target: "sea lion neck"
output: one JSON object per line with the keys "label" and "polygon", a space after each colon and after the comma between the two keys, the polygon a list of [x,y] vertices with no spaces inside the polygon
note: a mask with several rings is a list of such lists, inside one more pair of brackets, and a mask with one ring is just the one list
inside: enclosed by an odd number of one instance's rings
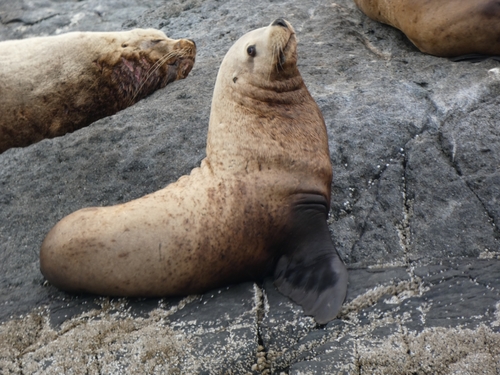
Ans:
{"label": "sea lion neck", "polygon": [[240,177],[245,174],[270,172],[274,175],[285,172],[297,179],[297,171],[319,170],[319,175],[331,173],[326,130],[321,112],[308,91],[297,68],[297,42],[293,28],[286,21],[279,19],[267,27],[255,30],[241,37],[227,53],[221,65],[214,90],[207,141],[207,156],[205,165],[210,166],[213,171],[226,177],[230,175]]}
{"label": "sea lion neck", "polygon": [[247,79],[241,78],[239,84],[231,87],[228,90],[227,100],[240,110],[244,110],[250,112],[255,112],[260,115],[275,112],[279,112],[277,105],[294,105],[306,100],[307,94],[307,90],[298,70],[296,75],[291,75],[285,79],[281,80]]}

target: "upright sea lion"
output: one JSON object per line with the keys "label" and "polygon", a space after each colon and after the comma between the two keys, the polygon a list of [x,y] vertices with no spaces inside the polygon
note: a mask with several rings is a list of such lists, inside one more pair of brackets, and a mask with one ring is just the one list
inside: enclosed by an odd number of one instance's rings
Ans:
{"label": "upright sea lion", "polygon": [[471,1],[455,0],[353,0],[356,4],[366,15],[374,20],[390,25],[402,31],[419,50],[432,55],[444,57],[455,57],[469,54],[500,55],[500,0],[475,0]]}
{"label": "upright sea lion", "polygon": [[326,128],[321,112],[308,91],[297,68],[296,37],[293,27],[285,20],[277,19],[270,26],[249,32],[236,42],[228,52],[221,65],[214,90],[205,158],[199,167],[163,189],[127,203],[109,207],[82,209],[64,218],[49,232],[42,245],[40,253],[41,271],[51,284],[68,291],[120,296],[161,296],[200,293],[225,284],[259,279],[274,270],[275,283],[279,290],[303,306],[306,314],[313,315],[318,323],[326,323],[337,315],[346,294],[347,272],[332,243],[326,220],[329,209],[332,173]]}
{"label": "upright sea lion", "polygon": [[123,32],[74,32],[56,36],[40,37],[0,42],[0,153],[12,147],[26,146],[44,139],[62,135],[88,125],[99,119],[113,114],[131,105],[172,81],[185,78],[193,67],[196,51],[194,42],[186,39],[176,40],[167,38],[162,31],[151,29],[137,29]]}

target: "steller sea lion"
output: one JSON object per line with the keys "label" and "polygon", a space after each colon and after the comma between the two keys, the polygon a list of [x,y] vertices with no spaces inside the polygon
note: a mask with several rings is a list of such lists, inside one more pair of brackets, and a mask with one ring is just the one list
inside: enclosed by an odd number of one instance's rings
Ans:
{"label": "steller sea lion", "polygon": [[433,55],[443,57],[454,57],[473,54],[486,55],[500,55],[500,0],[475,0],[471,1],[455,0],[398,0],[394,1],[382,0],[354,0],[357,6],[371,19],[387,24],[401,30],[420,51]]}
{"label": "steller sea lion", "polygon": [[127,203],[109,207],[82,209],[62,219],[47,235],[40,249],[40,268],[47,280],[56,287],[73,292],[86,292],[115,296],[164,296],[200,293],[223,285],[249,280],[257,280],[274,271],[275,284],[281,292],[303,306],[305,312],[322,324],[335,318],[345,298],[347,285],[347,271],[332,242],[326,220],[329,211],[332,173],[326,128],[321,112],[308,91],[297,68],[297,43],[294,29],[286,20],[278,19],[267,27],[251,31],[242,37],[230,48],[220,67],[213,95],[205,160],[188,175],[158,191]]}
{"label": "steller sea lion", "polygon": [[86,126],[99,119],[113,114],[129,106],[173,81],[185,78],[191,70],[195,60],[196,48],[193,41],[185,39],[175,40],[167,38],[162,31],[151,29],[136,29],[131,31],[113,32],[74,32],[56,36],[40,37],[0,42],[0,153],[12,147],[27,146],[43,139],[59,136]]}

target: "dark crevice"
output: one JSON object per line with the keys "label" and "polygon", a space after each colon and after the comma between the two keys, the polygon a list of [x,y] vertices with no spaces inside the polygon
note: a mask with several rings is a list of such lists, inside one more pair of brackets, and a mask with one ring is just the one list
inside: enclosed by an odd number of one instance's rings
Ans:
{"label": "dark crevice", "polygon": [[410,221],[412,209],[412,202],[409,198],[409,195],[407,182],[408,178],[407,173],[408,161],[406,151],[405,149],[403,152],[402,169],[403,167],[402,180],[403,208],[403,217],[399,227],[398,232],[400,236],[401,246],[403,247],[404,259],[407,271],[412,279],[415,276],[410,263],[410,256],[411,236]]}
{"label": "dark crevice", "polygon": [[[486,283],[478,281],[478,279],[473,277],[468,273],[463,271],[459,265],[449,265],[448,268],[443,269],[439,271],[428,274],[426,278],[432,278],[440,274],[446,273],[452,271],[462,272],[464,274],[455,274],[447,276],[442,276],[440,279],[433,282],[426,280],[425,283],[428,286],[436,286],[444,282],[449,281],[455,279],[467,279],[471,282],[478,285],[486,288],[491,290],[492,286]],[[478,259],[472,258],[469,260],[473,262]]]}
{"label": "dark crevice", "polygon": [[497,347],[495,347],[493,348],[494,345],[492,345],[491,340],[488,346],[486,341],[490,341],[486,339],[486,334],[483,329],[483,339],[485,346],[487,346],[488,352],[490,354],[491,360],[496,360],[494,359],[498,357]]}
{"label": "dark crevice", "polygon": [[358,375],[362,374],[362,370],[363,371],[360,359],[359,350],[358,345],[359,347],[358,340],[355,340],[354,343],[353,353],[354,363],[355,372],[354,375]]}
{"label": "dark crevice", "polygon": [[[386,160],[396,160],[402,156],[404,159],[404,169],[406,175],[406,151],[408,144],[416,138],[426,133],[435,134],[443,122],[441,120],[436,127],[430,125],[435,122],[429,115],[426,123],[419,131],[414,133],[404,144],[404,146],[394,151],[385,157]],[[332,205],[330,212],[334,219],[337,220],[344,215],[340,212],[344,211],[348,214],[352,214],[352,209],[359,201],[359,193],[358,198],[352,199],[351,209],[339,209],[336,213]],[[388,167],[384,164],[372,177],[368,179],[368,189],[371,185],[375,185],[380,179]],[[433,108],[433,113],[438,112],[438,108],[430,98],[426,97]],[[359,240],[361,239],[366,222],[366,219],[362,225],[361,232],[359,239],[352,247],[351,250],[354,249]],[[348,158],[344,157],[341,148],[341,164],[348,164]],[[341,190],[342,190],[342,187],[336,187]],[[370,213],[365,217],[368,218]]]}
{"label": "dark crevice", "polygon": [[401,332],[401,338],[405,347],[406,357],[407,357],[405,362],[409,360],[411,360],[411,346],[409,341],[408,332],[405,332],[405,327],[401,321],[399,321],[398,324],[399,331]]}
{"label": "dark crevice", "polygon": [[58,13],[56,13],[43,18],[42,18],[32,22],[29,22],[25,21],[21,18],[16,18],[9,20],[6,22],[2,22],[3,25],[6,25],[14,23],[21,23],[26,26],[31,26],[35,25],[52,18],[61,15]]}
{"label": "dark crevice", "polygon": [[94,355],[94,358],[98,372],[98,375],[102,375],[103,374],[97,351],[96,352]]}
{"label": "dark crevice", "polygon": [[[255,355],[255,362],[251,369],[253,374],[260,374],[264,371],[270,372],[270,368],[272,367],[272,363],[268,357],[269,352],[265,345],[261,332],[261,328],[265,314],[265,298],[263,285],[255,284],[254,285],[256,296],[255,300],[256,306],[256,321],[257,343],[257,349]],[[263,359],[264,362],[259,363],[259,359]]]}
{"label": "dark crevice", "polygon": [[[403,179],[402,188],[404,199],[404,208],[403,219],[401,223],[401,228],[397,231],[401,231],[405,239],[402,244],[405,256],[405,264],[408,265],[407,259],[407,255],[409,243],[409,235],[405,235],[407,230],[409,234],[409,224],[407,221],[410,209],[407,196],[406,187],[406,153],[404,149],[400,149],[394,155],[387,157],[393,162],[389,163],[385,163],[374,176],[373,178],[368,181],[369,186],[368,189],[375,188],[376,190],[374,194],[374,201],[359,228],[359,237],[352,245],[350,250],[352,254],[362,240],[367,231],[368,221],[371,217],[376,205],[380,200],[379,183],[383,175],[391,165],[395,165],[398,163],[397,159],[402,158],[403,172]],[[356,205],[359,199],[353,201],[352,206]]]}
{"label": "dark crevice", "polygon": [[469,280],[469,281],[473,283],[483,287],[489,290],[492,290],[494,287],[486,283],[478,281],[478,279],[473,277],[469,275],[467,276]]}
{"label": "dark crevice", "polygon": [[[384,165],[380,167],[373,177],[368,180],[368,185],[367,190],[374,186],[376,190],[374,197],[374,201],[364,219],[360,227],[359,235],[358,240],[354,242],[351,248],[351,253],[361,241],[366,231],[367,222],[371,216],[376,204],[379,200],[379,182],[382,176],[389,167],[390,164],[385,163]],[[388,159],[394,160],[401,156],[401,152],[398,151],[392,155],[388,156]],[[354,199],[351,206],[355,206],[359,201],[359,199]],[[350,214],[353,210],[351,209],[345,211]],[[335,215],[332,213],[333,217]]]}
{"label": "dark crevice", "polygon": [[263,288],[263,285],[254,284],[256,289],[258,289],[259,290],[255,292],[258,293],[258,300],[256,300],[256,311],[257,337],[258,345],[265,347],[260,328],[262,324],[265,313],[264,307],[265,305],[264,294],[265,292]]}
{"label": "dark crevice", "polygon": [[262,337],[262,336],[259,329],[258,328],[257,333],[258,345],[264,347],[264,351],[266,349],[264,345],[264,343]]}
{"label": "dark crevice", "polygon": [[451,280],[467,279],[472,281],[473,280],[470,276],[466,274],[460,275],[454,274],[456,275],[445,276],[439,279],[438,281],[434,282],[429,282],[427,283],[431,286],[436,286],[443,283],[444,282],[453,281]]}
{"label": "dark crevice", "polygon": [[439,148],[444,155],[449,164],[455,171],[458,177],[465,185],[473,195],[474,195],[488,217],[491,224],[493,228],[496,238],[500,238],[500,229],[497,224],[494,213],[491,212],[483,200],[476,192],[473,187],[463,174],[459,164],[455,159],[453,154],[453,150],[447,149],[444,145],[446,139],[442,132],[439,132],[438,136]]}
{"label": "dark crevice", "polygon": [[496,239],[500,238],[500,228],[498,227],[498,223],[496,222],[494,214],[490,211],[482,199],[475,191],[468,181],[465,181],[465,183],[468,188],[480,203],[484,211],[488,217],[491,224],[493,228],[495,235]]}
{"label": "dark crevice", "polygon": [[[328,342],[336,341],[342,334],[337,330],[324,327],[323,330],[327,332],[320,338],[310,342],[304,346],[297,343],[294,345],[285,349],[278,358],[278,363],[275,363],[274,360],[270,360],[271,374],[276,375],[284,373],[285,374],[289,374],[290,368],[292,365],[309,361],[314,361],[317,356],[315,350]],[[310,333],[321,329],[310,329]],[[337,317],[338,321],[343,320],[341,317]]]}
{"label": "dark crevice", "polygon": [[[353,254],[355,250],[358,245],[362,240],[367,230],[367,223],[372,214],[373,211],[375,207],[377,201],[378,191],[378,183],[376,187],[377,191],[375,195],[375,199],[364,219],[361,225],[361,226],[358,239],[354,242],[350,250],[350,253]],[[358,261],[360,260],[355,260]]]}

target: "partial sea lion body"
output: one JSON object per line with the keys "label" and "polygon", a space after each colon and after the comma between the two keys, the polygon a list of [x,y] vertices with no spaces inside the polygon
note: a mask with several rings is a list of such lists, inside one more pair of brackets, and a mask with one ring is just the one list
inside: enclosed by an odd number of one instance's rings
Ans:
{"label": "partial sea lion body", "polygon": [[187,39],[175,40],[167,38],[162,31],[151,29],[136,29],[131,31],[113,32],[74,32],[56,36],[40,37],[0,42],[0,153],[12,147],[26,146],[46,138],[56,137],[83,127],[99,119],[117,112],[131,105],[172,81],[185,78],[193,67],[196,52],[195,43]]}
{"label": "partial sea lion body", "polygon": [[452,0],[353,0],[356,4],[366,15],[374,20],[390,25],[402,31],[419,50],[432,55],[444,57],[454,57],[469,54],[500,55],[500,2],[496,0],[476,0],[470,1]]}
{"label": "partial sea lion body", "polygon": [[332,173],[326,128],[320,110],[309,93],[296,66],[296,38],[292,26],[279,18],[269,26],[246,34],[233,45],[222,62],[214,90],[206,150],[207,154],[200,167],[163,189],[127,203],[111,207],[82,209],[64,218],[48,234],[41,247],[40,262],[42,272],[49,282],[63,290],[122,296],[159,296],[201,293],[216,287],[245,280],[257,280],[273,271],[278,289],[302,305],[306,313],[314,316],[318,322],[325,323],[336,316],[345,297],[347,284],[347,272],[332,243],[326,220],[329,208]]}

